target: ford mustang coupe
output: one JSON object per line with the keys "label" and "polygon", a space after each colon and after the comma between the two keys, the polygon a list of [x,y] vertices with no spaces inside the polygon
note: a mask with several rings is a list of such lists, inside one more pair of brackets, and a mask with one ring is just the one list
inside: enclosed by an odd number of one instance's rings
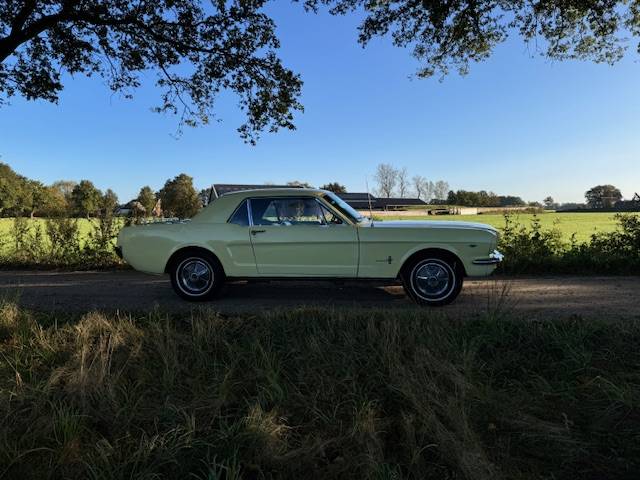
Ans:
{"label": "ford mustang coupe", "polygon": [[432,306],[448,304],[455,299],[461,290],[464,276],[488,276],[503,258],[496,249],[497,233],[493,227],[478,223],[442,221],[374,221],[364,217],[334,194],[323,190],[293,188],[281,189],[272,188],[229,193],[215,200],[189,221],[160,223],[132,226],[122,229],[118,237],[116,251],[136,270],[154,274],[169,273],[174,291],[185,300],[201,301],[213,298],[227,279],[352,279],[401,280],[408,295],[419,304]]}

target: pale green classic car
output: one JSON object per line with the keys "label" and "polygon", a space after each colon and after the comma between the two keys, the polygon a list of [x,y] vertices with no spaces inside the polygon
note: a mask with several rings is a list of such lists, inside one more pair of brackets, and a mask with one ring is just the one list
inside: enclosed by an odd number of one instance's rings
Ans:
{"label": "pale green classic car", "polygon": [[493,227],[478,223],[442,221],[373,221],[361,215],[333,193],[322,190],[293,188],[281,189],[272,188],[229,193],[215,200],[189,221],[150,224],[126,227],[119,233],[116,250],[134,269],[154,274],[169,273],[175,293],[186,300],[199,301],[213,298],[226,280],[247,279],[349,279],[401,280],[410,298],[423,305],[444,305],[455,299],[461,290],[464,276],[489,276],[503,257],[497,250],[497,232]]}

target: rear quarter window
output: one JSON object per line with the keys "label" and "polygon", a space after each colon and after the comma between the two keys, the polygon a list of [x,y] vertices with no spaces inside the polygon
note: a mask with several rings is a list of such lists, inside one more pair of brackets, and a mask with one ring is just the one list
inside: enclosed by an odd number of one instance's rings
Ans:
{"label": "rear quarter window", "polygon": [[234,224],[242,226],[249,226],[249,221],[247,204],[247,200],[244,200],[236,209],[235,211],[229,219],[228,222]]}

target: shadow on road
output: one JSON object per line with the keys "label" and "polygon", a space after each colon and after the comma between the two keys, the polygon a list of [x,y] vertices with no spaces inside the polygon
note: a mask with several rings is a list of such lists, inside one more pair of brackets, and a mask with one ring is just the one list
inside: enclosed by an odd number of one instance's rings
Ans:
{"label": "shadow on road", "polygon": [[[497,317],[515,314],[533,319],[579,316],[596,318],[629,317],[640,318],[640,301],[636,299],[640,284],[640,277],[534,277],[530,278],[495,278],[467,281],[460,297],[451,305],[436,310],[448,315],[466,318],[482,314]],[[145,311],[158,307],[171,311],[188,311],[195,305],[179,299],[173,292],[166,276],[151,276],[132,271],[81,272],[2,271],[0,275],[0,296],[14,298],[20,304],[30,309],[78,312],[93,310]],[[238,282],[225,285],[219,298],[205,305],[225,313],[247,312],[254,313],[272,309],[311,306],[338,308],[409,309],[418,308],[405,295],[402,287],[367,283],[349,282],[338,284],[327,282]]]}

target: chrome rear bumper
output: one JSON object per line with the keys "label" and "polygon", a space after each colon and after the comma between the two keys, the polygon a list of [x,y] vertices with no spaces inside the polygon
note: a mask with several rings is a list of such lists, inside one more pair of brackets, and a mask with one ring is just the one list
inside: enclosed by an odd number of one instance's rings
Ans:
{"label": "chrome rear bumper", "polygon": [[476,265],[494,265],[498,264],[503,261],[504,255],[495,249],[489,256],[490,257],[475,259],[472,263]]}

